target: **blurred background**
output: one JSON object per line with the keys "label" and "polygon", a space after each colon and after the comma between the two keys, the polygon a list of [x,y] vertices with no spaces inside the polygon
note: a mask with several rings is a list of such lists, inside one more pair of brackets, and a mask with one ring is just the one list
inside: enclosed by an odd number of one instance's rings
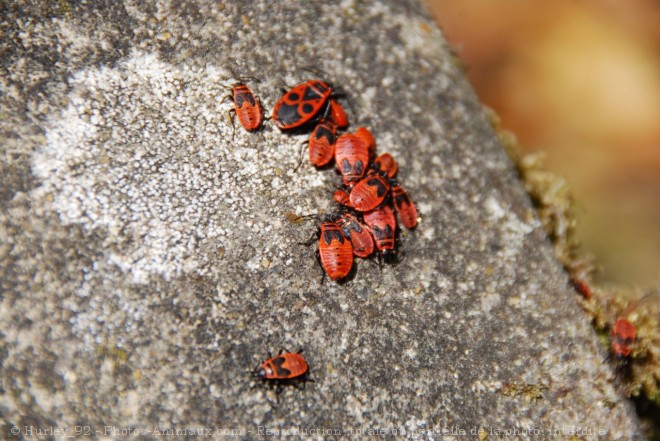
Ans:
{"label": "blurred background", "polygon": [[595,275],[596,282],[612,282],[641,287],[660,283],[660,0],[556,0],[549,2],[526,0],[427,0],[431,10],[466,67],[468,76],[481,100],[501,117],[501,127],[516,134],[523,152],[547,151],[546,168],[567,178],[573,190],[579,222],[578,235],[584,251],[595,255],[599,270]]}

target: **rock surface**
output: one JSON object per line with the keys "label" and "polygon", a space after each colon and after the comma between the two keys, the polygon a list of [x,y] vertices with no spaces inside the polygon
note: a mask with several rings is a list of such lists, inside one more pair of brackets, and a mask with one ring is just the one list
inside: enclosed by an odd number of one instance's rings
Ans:
{"label": "rock surface", "polygon": [[[617,387],[617,381],[547,241],[514,169],[434,22],[416,1],[272,2],[152,1],[84,2],[3,2],[0,115],[1,171],[0,421],[7,439],[31,439],[79,431],[94,439],[123,439],[139,433],[160,439],[158,431],[212,430],[215,437],[239,432],[242,439],[262,439],[279,430],[300,430],[303,439],[364,438],[373,430],[392,440],[402,431],[412,439],[479,439],[475,431],[485,429],[489,439],[566,439],[577,429],[580,439],[622,440],[642,438],[634,412]],[[382,268],[360,260],[356,276],[345,284],[321,283],[312,248],[299,245],[315,231],[314,223],[293,224],[284,214],[333,211],[332,192],[341,182],[333,170],[316,170],[306,162],[295,172],[304,135],[284,135],[268,121],[263,132],[251,135],[229,124],[226,87],[245,76],[269,111],[282,88],[310,77],[309,66],[345,91],[353,127],[368,126],[376,136],[378,152],[390,151],[400,163],[399,178],[417,202],[423,220],[417,229],[402,237],[403,262]],[[304,391],[287,387],[279,397],[246,373],[279,347],[304,348],[314,380]]]}

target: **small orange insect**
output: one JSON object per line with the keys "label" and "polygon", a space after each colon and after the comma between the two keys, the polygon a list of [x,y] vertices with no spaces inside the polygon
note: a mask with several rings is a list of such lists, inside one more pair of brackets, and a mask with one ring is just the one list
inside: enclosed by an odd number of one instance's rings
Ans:
{"label": "small orange insect", "polygon": [[398,165],[390,153],[383,153],[376,158],[373,162],[371,167],[374,171],[382,176],[389,178],[394,178],[398,170]]}
{"label": "small orange insect", "polygon": [[587,283],[585,281],[578,279],[571,279],[571,282],[575,290],[579,293],[587,300],[588,300],[592,299],[593,295],[591,290]]}
{"label": "small orange insect", "polygon": [[346,128],[349,124],[348,117],[345,111],[339,102],[330,98],[328,106],[329,118],[337,127],[341,129]]}
{"label": "small orange insect", "polygon": [[373,174],[362,179],[352,189],[349,196],[349,201],[350,207],[360,212],[365,212],[373,210],[379,206],[384,201],[390,190],[391,185],[389,181],[377,174]]}
{"label": "small orange insect", "polygon": [[368,147],[370,154],[373,154],[375,150],[375,140],[372,134],[369,130],[364,127],[360,127],[355,130],[355,135],[364,141]]}
{"label": "small orange insect", "polygon": [[259,100],[255,96],[247,85],[243,84],[238,84],[232,88],[233,94],[233,99],[235,108],[231,110],[235,112],[241,124],[247,131],[251,132],[257,130],[261,127],[263,120],[263,111]]}
{"label": "small orange insect", "polygon": [[621,359],[629,356],[632,350],[631,346],[634,342],[636,335],[636,328],[630,321],[624,318],[618,318],[612,329],[611,336],[611,351],[617,358]]}
{"label": "small orange insect", "polygon": [[374,240],[368,227],[350,213],[346,212],[337,219],[336,222],[340,227],[345,237],[351,241],[353,252],[355,256],[365,258],[371,255],[374,250]]}
{"label": "small orange insect", "polygon": [[344,235],[339,225],[334,222],[323,222],[320,227],[320,231],[318,247],[318,258],[323,268],[331,280],[339,280],[344,278],[349,275],[353,265],[353,250],[351,242]]}
{"label": "small orange insect", "polygon": [[309,368],[307,362],[301,354],[302,349],[295,353],[281,349],[277,356],[272,356],[263,362],[258,368],[253,371],[254,376],[267,380],[291,380],[302,376],[308,373]]}
{"label": "small orange insect", "polygon": [[316,126],[312,133],[308,142],[309,146],[308,152],[310,161],[313,164],[318,167],[322,167],[328,164],[334,157],[336,137],[336,125],[330,121],[323,121]]}
{"label": "small orange insect", "polygon": [[416,227],[418,222],[418,214],[417,209],[415,206],[406,190],[397,183],[395,183],[391,188],[392,196],[395,208],[403,225],[408,229],[412,229]]}
{"label": "small orange insect", "polygon": [[344,188],[343,188],[336,190],[333,195],[333,199],[339,204],[341,205],[350,207],[350,195],[348,191]]}
{"label": "small orange insect", "polygon": [[394,262],[396,258],[395,251],[397,222],[394,214],[388,205],[383,205],[374,210],[364,214],[363,219],[372,232],[376,247],[379,252],[379,260],[381,254],[386,262]]}
{"label": "small orange insect", "polygon": [[351,186],[363,177],[370,161],[370,151],[364,140],[354,134],[343,134],[337,138],[335,146],[335,159],[336,165],[342,176],[345,185]]}

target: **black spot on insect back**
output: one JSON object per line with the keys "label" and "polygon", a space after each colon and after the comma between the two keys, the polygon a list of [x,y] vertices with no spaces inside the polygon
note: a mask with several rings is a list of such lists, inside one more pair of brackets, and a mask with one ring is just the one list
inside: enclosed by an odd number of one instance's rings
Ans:
{"label": "black spot on insect back", "polygon": [[309,114],[313,112],[314,110],[314,106],[308,103],[304,103],[302,107],[302,112],[305,114]]}
{"label": "black spot on insect back", "polygon": [[345,243],[344,242],[344,237],[342,233],[338,230],[326,230],[323,234],[323,238],[324,242],[328,245],[332,242],[333,239],[335,239],[341,244]]}
{"label": "black spot on insect back", "polygon": [[297,104],[291,105],[287,104],[283,104],[278,108],[277,119],[286,124],[293,124],[299,120],[300,116],[298,113],[298,108]]}

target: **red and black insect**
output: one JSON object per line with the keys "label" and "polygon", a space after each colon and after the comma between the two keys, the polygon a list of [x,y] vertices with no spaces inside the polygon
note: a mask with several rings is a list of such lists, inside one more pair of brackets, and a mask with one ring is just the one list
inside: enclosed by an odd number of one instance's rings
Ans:
{"label": "red and black insect", "polygon": [[[230,115],[233,111],[238,118],[240,123],[247,131],[252,132],[259,130],[262,126],[264,117],[261,103],[248,86],[242,83],[240,83],[231,87],[232,92],[231,95],[225,96],[223,100],[231,99],[234,104],[234,108],[230,109]],[[234,126],[234,119],[230,116],[230,121]]]}
{"label": "red and black insect", "polygon": [[336,190],[333,195],[333,199],[340,205],[350,207],[350,195],[349,193],[346,189],[342,188],[337,190]]}
{"label": "red and black insect", "polygon": [[593,296],[592,292],[590,288],[586,282],[582,280],[573,278],[575,279],[571,279],[571,283],[576,291],[582,295],[586,300],[590,300]]}
{"label": "red and black insect", "polygon": [[396,232],[397,224],[395,216],[393,212],[389,206],[383,205],[363,215],[364,221],[370,229],[373,235],[374,241],[377,249],[386,261],[391,261],[395,256]]}
{"label": "red and black insect", "polygon": [[281,349],[279,354],[273,357],[269,353],[269,358],[262,363],[258,368],[253,371],[254,375],[265,380],[288,380],[300,377],[307,374],[309,368],[307,362],[301,354],[302,350],[296,353],[291,352]]}
{"label": "red and black insect", "polygon": [[274,107],[272,116],[275,123],[281,130],[286,130],[296,128],[306,124],[315,119],[315,117],[319,116],[333,90],[327,83],[319,80],[309,80],[295,86],[285,93],[276,103]]}
{"label": "red and black insect", "polygon": [[339,102],[334,99],[330,99],[328,107],[328,118],[340,129],[348,127],[349,123],[348,117],[344,109]]}
{"label": "red and black insect", "polygon": [[350,213],[345,213],[336,221],[341,229],[345,237],[350,239],[354,255],[358,257],[365,258],[371,255],[374,250],[374,241],[369,228]]}
{"label": "red and black insect", "polygon": [[353,251],[351,243],[344,235],[340,227],[336,222],[322,222],[320,228],[320,234],[318,246],[318,257],[323,268],[331,280],[339,280],[344,278],[349,275],[353,265]]}
{"label": "red and black insect", "polygon": [[330,121],[324,121],[317,125],[310,136],[309,143],[309,159],[316,167],[322,167],[326,165],[332,160],[334,156],[336,137],[336,125]]}
{"label": "red and black insect", "polygon": [[406,228],[411,229],[416,228],[418,221],[418,214],[417,209],[415,206],[406,190],[397,183],[394,183],[391,188],[393,203],[401,222]]}
{"label": "red and black insect", "polygon": [[270,385],[276,387],[276,392],[279,402],[279,395],[282,391],[283,386],[288,385],[292,385],[299,386],[300,389],[304,389],[306,382],[314,382],[314,380],[309,378],[309,366],[302,354],[302,349],[295,353],[289,351],[285,349],[281,349],[277,356],[272,356],[269,352],[269,358],[260,364],[256,369],[251,372],[253,376],[261,379]]}
{"label": "red and black insect", "polygon": [[356,129],[355,135],[361,139],[365,142],[369,150],[370,154],[373,154],[375,150],[375,140],[372,134],[369,130],[364,127],[360,127]]}
{"label": "red and black insect", "polygon": [[235,107],[234,110],[242,126],[249,132],[257,130],[261,127],[263,120],[263,111],[260,102],[247,85],[243,84],[240,84],[233,87],[233,99]]}
{"label": "red and black insect", "polygon": [[629,356],[632,351],[632,346],[634,342],[636,334],[636,328],[630,321],[624,318],[620,318],[619,317],[612,328],[611,335],[611,348],[612,354],[621,359]]}
{"label": "red and black insect", "polygon": [[398,169],[398,165],[390,153],[383,153],[376,158],[373,162],[371,167],[374,171],[382,176],[392,179],[397,173]]}
{"label": "red and black insect", "polygon": [[365,212],[373,210],[382,204],[389,192],[391,186],[389,181],[377,174],[373,174],[366,177],[359,181],[352,189],[349,196],[349,207],[361,212]]}
{"label": "red and black insect", "polygon": [[350,186],[363,177],[369,164],[370,154],[368,147],[362,139],[353,134],[342,134],[337,140],[335,146],[335,160],[337,167],[342,175],[344,184]]}

